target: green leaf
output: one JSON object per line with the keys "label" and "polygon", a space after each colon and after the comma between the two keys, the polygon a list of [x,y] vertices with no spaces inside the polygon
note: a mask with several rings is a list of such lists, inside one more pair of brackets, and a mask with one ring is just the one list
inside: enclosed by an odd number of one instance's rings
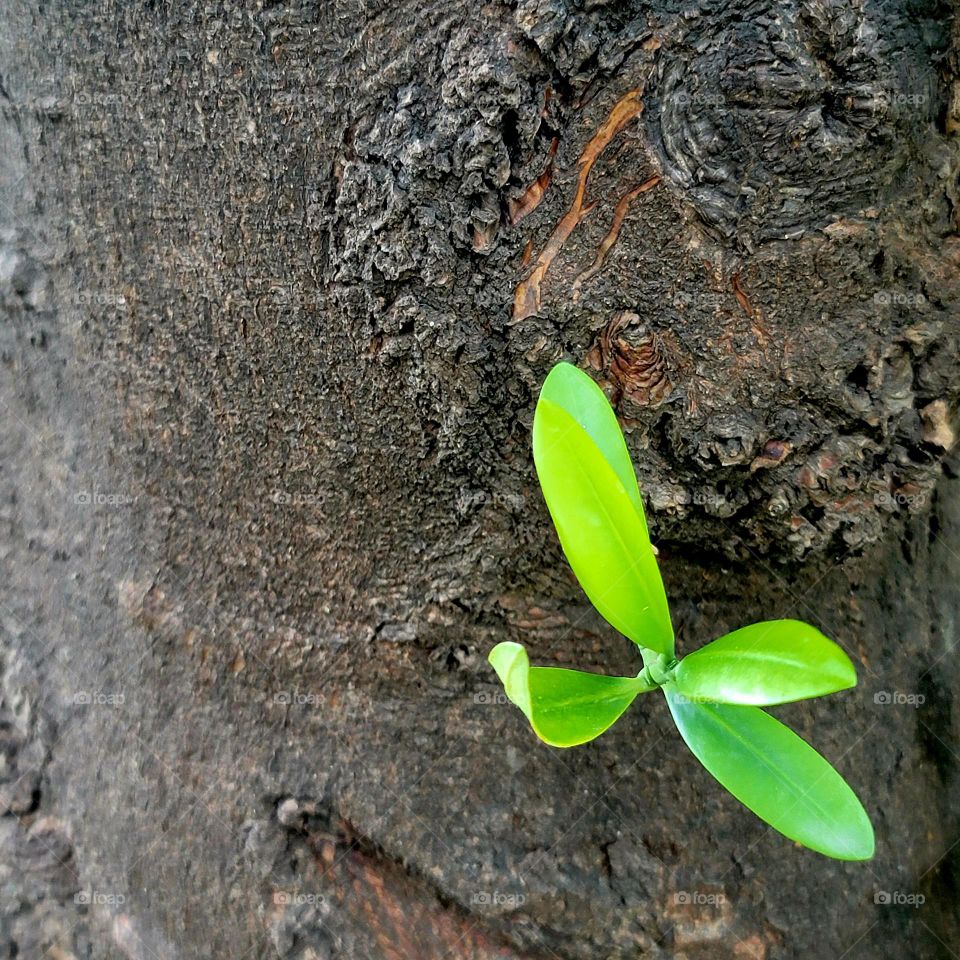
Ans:
{"label": "green leaf", "polygon": [[552,746],[569,747],[593,740],[608,729],[623,713],[639,693],[654,689],[652,685],[638,678],[612,677],[559,668],[530,667],[527,655],[522,645],[511,642],[501,642],[491,652],[488,658],[500,678],[508,698],[525,714],[538,737]]}
{"label": "green leaf", "polygon": [[635,473],[623,435],[613,409],[601,389],[589,375],[569,363],[561,362],[553,367],[541,387],[540,399],[549,401],[560,407],[582,427],[616,474],[643,522],[643,530],[647,530],[645,514]]}
{"label": "green leaf", "polygon": [[533,432],[534,459],[543,493],[567,558],[584,591],[601,615],[614,627],[641,646],[671,656],[673,651],[673,633],[663,584],[644,521],[615,470],[580,424],[559,405],[541,396],[536,409]]}
{"label": "green leaf", "polygon": [[687,698],[733,704],[770,705],[818,696],[855,686],[856,674],[850,659],[839,646],[808,624],[794,620],[777,620],[758,623],[734,631],[708,644],[681,660],[674,677],[676,689]]}
{"label": "green leaf", "polygon": [[785,836],[827,856],[842,860],[864,860],[873,857],[875,844],[872,827],[862,804],[838,772],[814,749],[782,723],[756,707],[690,702],[671,683],[663,687],[675,723],[688,746],[710,773],[743,804]]}

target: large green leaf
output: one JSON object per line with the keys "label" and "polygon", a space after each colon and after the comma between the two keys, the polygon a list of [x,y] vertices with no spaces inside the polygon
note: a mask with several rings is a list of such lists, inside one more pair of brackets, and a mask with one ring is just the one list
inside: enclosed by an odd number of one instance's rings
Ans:
{"label": "large green leaf", "polygon": [[527,655],[522,645],[511,642],[501,642],[490,652],[489,661],[494,667],[510,700],[520,708],[529,720],[534,731],[541,739],[552,746],[569,747],[587,742],[599,736],[619,718],[639,693],[652,689],[652,685],[637,678],[612,677],[559,668],[530,667]]}
{"label": "large green leaf", "polygon": [[635,473],[623,435],[613,409],[601,389],[589,375],[569,363],[562,362],[555,365],[547,376],[541,389],[540,398],[551,402],[562,408],[582,427],[615,472],[641,518],[644,530],[647,530],[646,519]]}
{"label": "large green leaf", "polygon": [[663,686],[672,715],[684,740],[706,769],[743,804],[785,836],[825,855],[842,860],[865,860],[874,855],[874,835],[868,816],[854,792],[826,760],[795,733],[767,713],[755,707],[691,702],[678,692],[673,684]]}
{"label": "large green leaf", "polygon": [[822,695],[855,686],[856,675],[853,665],[842,649],[812,626],[796,620],[777,620],[758,623],[739,629],[717,639],[681,660],[674,677],[676,690],[688,698],[734,704],[769,705]]}
{"label": "large green leaf", "polygon": [[587,432],[567,411],[542,396],[536,408],[533,433],[534,459],[542,490],[568,561],[591,602],[609,623],[641,646],[670,656],[673,651],[673,634],[664,588],[644,521],[618,475]]}

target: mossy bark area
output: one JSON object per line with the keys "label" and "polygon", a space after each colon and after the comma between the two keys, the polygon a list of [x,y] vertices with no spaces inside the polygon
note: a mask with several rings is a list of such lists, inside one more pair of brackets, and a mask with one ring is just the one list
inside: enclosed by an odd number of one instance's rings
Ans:
{"label": "mossy bark area", "polygon": [[[228,5],[12,4],[0,28],[2,395],[4,750],[2,848],[18,896],[3,903],[2,949],[90,957],[668,957],[945,957],[957,939],[958,725],[955,708],[960,509],[948,455],[958,428],[957,48],[945,3],[612,4],[545,0],[514,5],[457,3]],[[535,481],[528,433],[538,384],[561,357],[590,369],[616,405],[644,490],[683,653],[726,630],[775,615],[808,619],[848,649],[862,680],[853,692],[776,710],[836,764],[861,794],[877,828],[878,856],[868,865],[838,864],[790,846],[723,793],[685,750],[658,695],[644,696],[601,741],[569,752],[536,745],[520,713],[503,703],[484,655],[500,639],[522,639],[536,661],[618,673],[640,669],[634,650],[593,615],[565,566]]]}

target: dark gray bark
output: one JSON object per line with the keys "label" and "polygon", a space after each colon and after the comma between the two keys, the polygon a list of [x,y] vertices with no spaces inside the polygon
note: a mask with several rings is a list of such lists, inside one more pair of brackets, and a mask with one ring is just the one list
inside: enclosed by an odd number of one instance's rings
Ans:
{"label": "dark gray bark", "polygon": [[[949,6],[935,3],[524,3],[42,4],[9,0],[0,32],[3,485],[3,870],[0,957],[186,957],[950,957],[958,941],[958,721],[955,708],[960,508],[948,455],[957,433],[960,258],[957,217],[958,50]],[[683,747],[657,697],[645,698],[600,742],[562,753],[534,744],[521,716],[501,703],[484,654],[499,639],[523,639],[539,661],[613,672],[637,667],[630,645],[593,616],[564,563],[532,473],[528,431],[538,383],[560,357],[590,368],[616,404],[642,482],[683,651],[750,620],[793,615],[817,624],[855,657],[862,683],[848,694],[777,710],[843,770],[865,801],[878,831],[878,857],[867,865],[839,864],[791,846],[724,794]]]}

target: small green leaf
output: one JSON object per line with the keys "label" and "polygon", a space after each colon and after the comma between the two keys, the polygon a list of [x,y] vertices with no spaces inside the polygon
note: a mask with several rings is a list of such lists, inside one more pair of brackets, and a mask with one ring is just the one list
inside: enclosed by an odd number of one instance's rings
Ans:
{"label": "small green leaf", "polygon": [[675,723],[688,746],[710,773],[743,804],[785,836],[827,856],[842,860],[870,860],[875,848],[873,831],[868,817],[858,798],[836,770],[814,749],[782,723],[756,707],[698,703],[687,700],[671,683],[663,687]]}
{"label": "small green leaf", "polygon": [[533,432],[534,459],[542,490],[568,561],[591,602],[609,623],[642,647],[672,656],[673,633],[664,589],[645,523],[615,470],[580,424],[557,404],[541,396],[536,409]]}
{"label": "small green leaf", "polygon": [[489,659],[503,684],[507,696],[526,715],[534,731],[545,742],[556,747],[570,747],[593,740],[608,729],[623,713],[639,693],[653,689],[652,685],[638,678],[612,677],[559,668],[530,667],[527,655],[522,645],[511,642],[501,642],[490,652]]}
{"label": "small green leaf", "polygon": [[758,623],[734,631],[704,646],[681,660],[674,677],[676,689],[687,698],[733,704],[772,705],[827,694],[856,685],[856,674],[850,659],[839,646],[810,625],[796,620],[777,620]]}
{"label": "small green leaf", "polygon": [[495,670],[503,686],[508,699],[522,710],[529,720],[531,709],[528,681],[529,673],[529,661],[525,650],[521,644],[510,642],[501,642],[492,649],[488,656],[488,660]]}
{"label": "small green leaf", "polygon": [[571,364],[562,361],[553,367],[541,388],[540,399],[549,401],[560,407],[582,427],[616,474],[635,507],[643,523],[643,530],[647,530],[645,514],[635,473],[623,435],[613,409],[601,389],[589,375]]}

